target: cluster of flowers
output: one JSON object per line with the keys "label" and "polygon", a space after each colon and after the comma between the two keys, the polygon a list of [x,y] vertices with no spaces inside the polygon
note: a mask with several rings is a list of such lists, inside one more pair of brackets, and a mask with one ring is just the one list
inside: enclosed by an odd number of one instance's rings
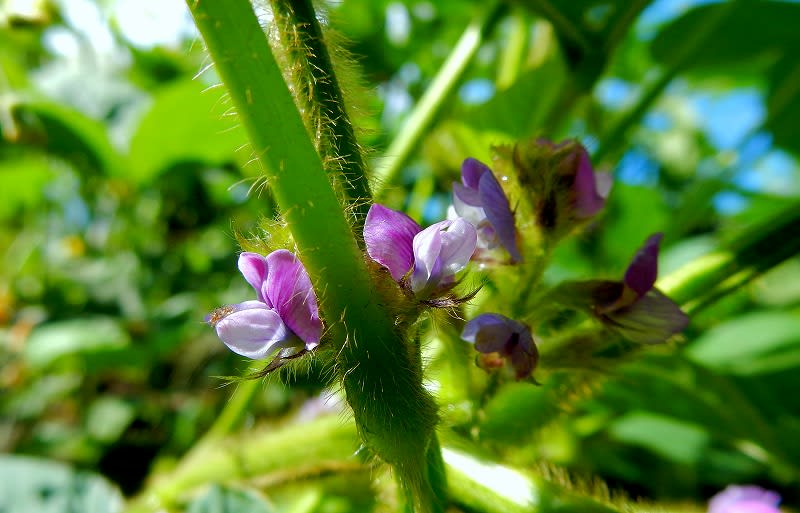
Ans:
{"label": "cluster of flowers", "polygon": [[[453,304],[442,300],[458,283],[455,277],[473,259],[483,260],[488,252],[507,252],[509,264],[523,263],[515,217],[506,194],[490,168],[476,159],[468,158],[462,163],[461,183],[453,183],[453,201],[447,218],[424,229],[406,214],[374,203],[366,216],[363,235],[368,256],[387,270],[406,296],[423,305],[438,306]],[[257,300],[223,307],[212,313],[207,320],[214,326],[221,340],[234,352],[250,358],[263,358],[277,351],[283,358],[312,350],[319,344],[322,328],[315,294],[302,263],[290,251],[278,250],[265,257],[254,253],[241,253],[238,267],[257,295]],[[621,281],[594,280],[564,283],[555,289],[554,296],[568,306],[588,311],[608,327],[635,342],[659,343],[684,328],[688,320],[675,303],[654,288],[657,274],[657,257],[661,234],[652,235],[634,257]],[[531,193],[535,220],[546,236],[557,237],[595,215],[604,206],[607,189],[601,176],[594,172],[585,149],[574,140],[558,144],[539,139],[526,149],[538,169],[534,174],[518,167],[519,183]],[[485,368],[510,367],[518,380],[532,375],[539,355],[529,326],[498,313],[484,313],[467,322],[461,336],[481,353],[480,364]],[[511,161],[521,160],[515,154]]]}

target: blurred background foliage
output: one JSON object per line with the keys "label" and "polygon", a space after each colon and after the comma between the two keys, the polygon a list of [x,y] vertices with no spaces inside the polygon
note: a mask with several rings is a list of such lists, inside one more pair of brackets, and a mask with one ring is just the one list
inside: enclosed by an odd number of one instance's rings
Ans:
{"label": "blurred background foliage", "polygon": [[[260,221],[274,212],[257,167],[209,63],[184,4],[177,0],[7,0],[0,4],[0,384],[0,445],[4,452],[60,461],[69,465],[8,456],[0,460],[0,490],[34,502],[2,503],[3,511],[66,511],[64,504],[111,504],[139,491],[146,476],[183,455],[207,429],[235,386],[214,376],[238,375],[250,365],[227,350],[202,320],[207,311],[250,295],[235,268],[236,233],[267,236]],[[463,157],[491,158],[491,146],[538,134],[554,138],[578,137],[593,153],[596,167],[612,171],[616,179],[606,213],[588,232],[559,246],[546,280],[620,276],[633,252],[650,232],[666,233],[660,273],[666,275],[800,199],[798,119],[800,115],[800,3],[785,1],[596,0],[438,1],[344,0],[326,3],[325,24],[338,33],[356,62],[361,86],[351,100],[361,141],[375,167],[383,164],[382,152],[398,134],[470,22],[482,23],[485,40],[387,191],[386,202],[427,223],[443,217]],[[563,388],[557,374],[542,376],[544,387],[509,383],[488,399],[437,368],[448,355],[431,354],[431,371],[438,382],[444,425],[506,462],[528,469],[547,461],[580,476],[599,476],[612,488],[654,500],[699,503],[729,482],[754,482],[781,491],[787,504],[800,505],[800,398],[795,392],[800,361],[800,260],[795,256],[695,315],[684,343],[656,349],[601,376],[590,374],[583,389]],[[363,511],[374,507],[374,477],[365,472],[314,478],[314,487],[264,485],[269,502],[252,492],[212,487],[187,511]],[[249,425],[285,425],[323,391],[322,369],[309,369],[265,381],[249,411]],[[71,469],[104,475],[107,482]]]}

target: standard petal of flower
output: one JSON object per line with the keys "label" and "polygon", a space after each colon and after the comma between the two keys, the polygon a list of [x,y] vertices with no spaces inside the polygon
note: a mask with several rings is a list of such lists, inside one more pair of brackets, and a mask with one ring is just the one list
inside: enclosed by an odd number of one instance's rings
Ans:
{"label": "standard petal of flower", "polygon": [[627,269],[623,280],[626,285],[640,296],[644,296],[653,286],[656,280],[658,271],[658,258],[659,244],[664,234],[658,233],[649,237],[633,258]]}
{"label": "standard petal of flower", "polygon": [[447,215],[449,220],[453,220],[459,217],[463,217],[476,226],[487,220],[487,215],[481,205],[479,195],[477,190],[469,189],[460,184],[453,182],[453,203],[452,208],[456,216]]}
{"label": "standard petal of flower", "polygon": [[606,313],[603,317],[611,327],[624,337],[634,342],[652,344],[663,342],[671,336],[684,330],[689,322],[688,316],[668,297],[656,289],[653,289],[629,306]]}
{"label": "standard petal of flower", "polygon": [[414,264],[414,257],[412,246],[415,237],[421,230],[420,226],[412,219],[403,213],[388,208],[379,204],[372,204],[366,218],[363,233],[368,255],[375,261],[388,269],[393,279],[399,282]]}
{"label": "standard petal of flower", "polygon": [[492,173],[488,172],[481,176],[478,190],[485,214],[501,243],[511,256],[514,262],[519,262],[522,258],[517,247],[515,221],[507,198],[502,188]]}
{"label": "standard petal of flower", "polygon": [[475,344],[475,349],[482,353],[504,352],[506,344],[514,333],[515,327],[512,320],[499,314],[490,313],[486,313],[478,316],[467,322],[461,334],[461,338],[466,341]]}
{"label": "standard petal of flower", "polygon": [[306,349],[310,350],[317,346],[321,336],[322,326],[319,316],[316,296],[308,275],[302,263],[294,254],[286,250],[277,250],[266,257],[268,263],[267,296],[271,301],[284,323],[306,344]]}
{"label": "standard petal of flower", "polygon": [[413,247],[414,268],[411,278],[411,288],[414,293],[419,293],[436,285],[442,274],[442,263],[440,256],[442,249],[442,235],[439,226],[452,221],[444,221],[435,224],[418,233],[413,239],[412,247]]}
{"label": "standard petal of flower", "polygon": [[471,189],[478,189],[480,180],[483,175],[487,173],[491,174],[491,170],[488,166],[476,159],[472,158],[468,158],[463,161],[461,170],[462,182],[465,186]]}
{"label": "standard petal of flower", "polygon": [[265,257],[259,254],[250,252],[244,252],[239,256],[238,263],[238,268],[248,283],[255,289],[259,301],[267,302],[269,307],[272,307],[263,295],[262,286],[266,279],[268,266]]}
{"label": "standard petal of flower", "polygon": [[780,495],[775,492],[753,485],[747,485],[743,486],[731,485],[724,490],[716,494],[709,502],[708,513],[779,513],[778,506],[781,500]]}
{"label": "standard petal of flower", "polygon": [[292,341],[292,334],[281,320],[280,316],[276,311],[269,308],[264,303],[256,301],[250,301],[237,305],[230,305],[235,310],[215,324],[215,328],[219,337],[233,352],[252,359],[262,359],[279,349],[300,342],[296,340]]}
{"label": "standard petal of flower", "polygon": [[597,189],[597,184],[594,172],[587,152],[582,146],[578,145],[576,149],[577,153],[577,166],[574,183],[575,197],[575,208],[576,216],[581,219],[586,219],[595,215],[598,211],[602,209],[605,203],[604,197],[600,195]]}
{"label": "standard petal of flower", "polygon": [[470,222],[462,218],[451,221],[442,221],[431,226],[431,228],[438,225],[441,233],[441,251],[440,255],[442,268],[444,276],[451,276],[455,274],[466,267],[476,248],[477,242],[477,232],[474,226]]}

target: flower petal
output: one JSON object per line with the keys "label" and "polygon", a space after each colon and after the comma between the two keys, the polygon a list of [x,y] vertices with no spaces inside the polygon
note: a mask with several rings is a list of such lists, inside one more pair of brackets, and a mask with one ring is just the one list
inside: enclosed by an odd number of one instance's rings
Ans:
{"label": "flower petal", "polygon": [[321,337],[322,325],[319,316],[316,296],[308,275],[302,263],[294,254],[286,250],[276,250],[266,257],[268,265],[267,288],[266,296],[270,299],[281,319],[296,335],[306,343],[306,349],[311,350],[317,346]]}
{"label": "flower petal", "polygon": [[439,227],[441,235],[441,252],[440,254],[443,276],[452,276],[466,267],[476,248],[477,240],[477,232],[474,226],[468,221],[462,218],[458,218],[452,221],[447,220],[435,224],[428,228]]}
{"label": "flower petal", "polygon": [[594,172],[587,151],[580,144],[576,144],[577,162],[574,185],[575,195],[575,215],[580,219],[585,219],[594,216],[598,211],[602,209],[605,203],[604,197],[600,195],[597,189],[597,184]]}
{"label": "flower petal", "polygon": [[640,343],[653,344],[666,341],[669,337],[685,329],[689,321],[688,317],[674,301],[656,289],[651,289],[646,295],[641,297],[629,306],[616,310],[611,311],[602,316],[610,327],[624,337],[632,341]]}
{"label": "flower petal", "polygon": [[463,161],[461,171],[462,183],[467,187],[471,189],[477,190],[479,186],[479,182],[482,176],[487,173],[491,174],[491,170],[487,165],[474,158],[468,158]]}
{"label": "flower petal", "polygon": [[518,322],[499,314],[493,313],[483,313],[467,322],[461,334],[461,338],[466,341],[475,344],[475,349],[482,353],[490,353],[495,352],[506,353],[506,346],[514,333],[529,332],[525,326]]}
{"label": "flower petal", "polygon": [[219,337],[233,352],[252,359],[262,359],[279,349],[295,345],[300,343],[283,323],[278,313],[260,301],[249,301],[236,305],[229,306],[233,311],[216,323],[215,328]]}
{"label": "flower petal", "polygon": [[522,258],[517,247],[515,221],[507,198],[502,188],[492,173],[488,172],[481,176],[478,188],[482,206],[488,219],[501,243],[511,256],[514,262],[519,262]]}
{"label": "flower petal", "polygon": [[779,513],[778,506],[781,500],[780,495],[775,492],[753,485],[740,486],[732,485],[717,494],[709,501],[708,513]]}
{"label": "flower petal", "polygon": [[412,246],[415,237],[421,230],[420,226],[412,219],[403,213],[388,208],[379,204],[372,204],[366,218],[363,233],[368,255],[374,260],[389,270],[393,279],[399,282],[414,264],[414,257]]}
{"label": "flower petal", "polygon": [[263,284],[266,279],[268,266],[265,257],[259,254],[250,252],[244,252],[240,254],[238,261],[238,268],[248,283],[255,289],[259,301],[266,302],[270,308],[271,306],[263,295],[262,288]]}
{"label": "flower petal", "polygon": [[442,273],[442,263],[440,256],[442,249],[442,238],[440,227],[443,223],[448,223],[452,221],[444,221],[432,225],[418,233],[413,239],[412,245],[413,249],[414,267],[411,277],[411,289],[416,294],[433,288],[437,285]]}
{"label": "flower petal", "polygon": [[648,291],[652,289],[657,277],[659,244],[663,236],[660,232],[649,237],[633,258],[627,269],[623,280],[626,285],[640,296],[644,296]]}

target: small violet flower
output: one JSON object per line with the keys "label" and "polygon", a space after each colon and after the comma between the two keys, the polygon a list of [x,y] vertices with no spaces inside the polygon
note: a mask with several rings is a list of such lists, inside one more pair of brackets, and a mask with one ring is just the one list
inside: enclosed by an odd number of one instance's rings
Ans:
{"label": "small violet flower", "polygon": [[476,248],[477,238],[476,230],[467,220],[460,218],[436,223],[423,230],[416,222],[403,213],[388,208],[379,204],[373,204],[367,214],[363,233],[368,255],[372,259],[388,269],[393,279],[405,286],[409,286],[414,295],[421,298],[426,298],[445,291],[453,286],[455,274],[465,268]]}
{"label": "small violet flower", "polygon": [[587,307],[608,327],[628,339],[640,343],[658,343],[683,330],[688,324],[688,318],[678,305],[654,287],[657,276],[658,250],[663,235],[659,233],[649,237],[630,263],[621,282],[614,281],[596,280],[581,282],[569,282],[561,285],[557,290],[559,298],[566,299],[566,303],[576,306]]}
{"label": "small violet flower", "polygon": [[568,177],[572,183],[571,192],[575,217],[581,220],[591,218],[604,207],[610,184],[610,178],[607,174],[595,173],[587,151],[581,144],[575,141],[566,141],[556,144],[542,138],[543,143],[548,145],[557,150],[564,148],[569,149],[563,155],[557,165],[558,174],[562,177]]}
{"label": "small violet flower", "polygon": [[757,486],[751,485],[742,486],[736,485],[730,485],[724,490],[713,496],[709,502],[708,513],[780,513],[778,506],[781,499],[779,495],[775,492],[763,489]]}
{"label": "small violet flower", "polygon": [[514,216],[504,191],[488,166],[473,158],[466,158],[462,164],[461,173],[461,183],[453,182],[453,204],[448,216],[449,218],[462,217],[470,222],[477,229],[478,239],[477,247],[481,249],[492,249],[501,244],[511,256],[512,262],[518,262],[522,260],[517,244]]}
{"label": "small violet flower", "polygon": [[252,359],[262,359],[279,350],[296,349],[295,354],[304,350],[310,351],[319,345],[322,327],[315,294],[305,268],[294,254],[286,250],[277,250],[265,257],[257,253],[245,252],[240,255],[238,262],[239,269],[246,280],[256,291],[257,299],[219,308],[206,318],[215,328],[219,337],[233,352]]}
{"label": "small violet flower", "polygon": [[475,349],[482,354],[479,359],[479,366],[485,369],[501,367],[508,363],[513,370],[517,380],[523,379],[531,375],[536,366],[538,359],[538,351],[536,345],[529,329],[526,325],[499,314],[487,313],[478,316],[466,323],[461,335],[462,339],[475,345]]}

